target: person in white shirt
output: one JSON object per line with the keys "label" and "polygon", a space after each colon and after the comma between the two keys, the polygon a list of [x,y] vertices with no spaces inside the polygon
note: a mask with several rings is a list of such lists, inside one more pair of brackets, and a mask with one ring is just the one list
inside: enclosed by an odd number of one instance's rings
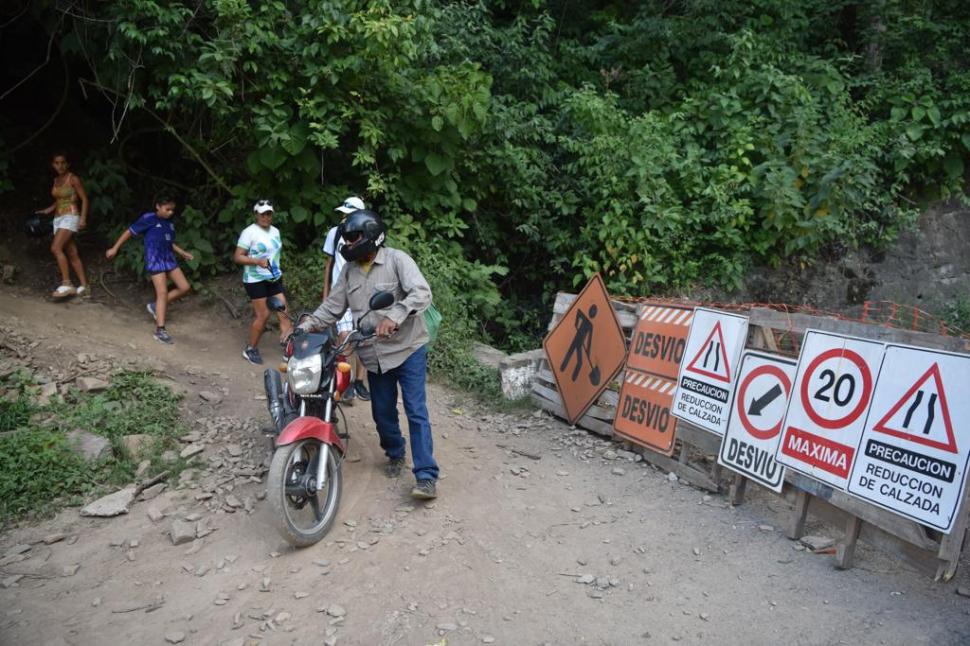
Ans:
{"label": "person in white shirt", "polygon": [[[274,210],[269,200],[259,200],[254,206],[254,223],[244,229],[238,240],[233,259],[235,263],[244,266],[243,285],[253,305],[254,318],[249,331],[248,343],[242,354],[247,361],[254,364],[263,364],[262,358],[257,347],[270,314],[267,302],[268,297],[275,297],[286,305],[285,291],[280,266],[281,238],[278,229],[272,225]],[[281,342],[289,336],[293,325],[283,312],[278,312]]]}
{"label": "person in white shirt", "polygon": [[[323,246],[323,251],[327,258],[325,265],[323,286],[321,292],[321,298],[325,300],[344,267],[345,261],[339,250],[344,244],[344,240],[337,235],[338,227],[334,226],[329,231]],[[358,356],[354,355],[352,363],[354,370],[354,378],[353,387],[348,389],[345,393],[342,402],[351,403],[355,395],[363,401],[370,401],[370,394],[363,380],[366,369]],[[350,196],[340,205],[335,210],[343,214],[342,222],[353,212],[366,209],[362,199],[355,196]],[[353,328],[353,318],[349,309],[336,325],[341,341],[345,338]]]}

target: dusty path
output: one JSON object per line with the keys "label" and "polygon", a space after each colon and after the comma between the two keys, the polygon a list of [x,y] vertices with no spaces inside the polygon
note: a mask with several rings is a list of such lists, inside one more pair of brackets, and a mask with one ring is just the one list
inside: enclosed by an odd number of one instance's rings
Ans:
{"label": "dusty path", "polygon": [[[437,455],[444,471],[437,502],[417,505],[407,497],[411,479],[387,480],[380,472],[381,456],[367,409],[359,404],[349,411],[355,461],[345,463],[345,496],[336,527],[324,542],[303,550],[290,549],[273,531],[266,503],[256,500],[264,485],[237,478],[231,494],[255,502],[252,513],[215,511],[197,497],[205,489],[199,482],[133,506],[129,515],[109,520],[85,519],[69,508],[52,521],[0,535],[0,556],[15,544],[34,543],[26,559],[3,570],[29,573],[13,588],[0,590],[0,644],[167,644],[165,636],[182,632],[185,644],[669,644],[970,644],[970,599],[953,594],[957,585],[968,585],[967,566],[950,585],[939,585],[863,545],[853,571],[835,571],[830,557],[800,552],[779,532],[786,506],[776,498],[760,497],[733,509],[723,499],[668,481],[665,474],[630,461],[604,459],[603,452],[615,446],[537,414],[499,415],[478,410],[445,388],[433,386],[429,395]],[[226,416],[238,421],[206,449],[205,458],[220,458],[230,442],[245,448],[248,456],[266,457],[262,439],[250,429],[265,419],[260,373],[239,357],[242,329],[190,304],[173,313],[171,326],[177,345],[167,348],[151,340],[149,322],[137,312],[91,303],[49,304],[23,291],[0,287],[0,323],[37,338],[37,364],[82,352],[108,357],[141,356],[184,387],[191,416]],[[204,518],[216,531],[193,545],[172,546],[168,533],[173,519]],[[193,394],[200,388],[223,393],[222,403],[212,407]],[[38,540],[57,530],[77,537],[48,546]],[[147,516],[149,507],[169,513],[156,523]],[[65,567],[80,564],[74,576],[63,576]],[[510,449],[542,456],[535,461]]]}

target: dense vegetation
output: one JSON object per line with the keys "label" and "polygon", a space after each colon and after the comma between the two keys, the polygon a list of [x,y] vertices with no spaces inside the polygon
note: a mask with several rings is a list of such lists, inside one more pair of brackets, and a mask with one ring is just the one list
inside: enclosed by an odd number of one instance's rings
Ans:
{"label": "dense vegetation", "polygon": [[[928,198],[964,196],[970,141],[970,5],[959,0],[801,0],[677,0],[638,2],[363,0],[109,0],[62,3],[18,0],[0,10],[2,30],[43,29],[32,46],[41,51],[49,39],[72,98],[68,111],[87,111],[100,127],[100,139],[77,160],[94,196],[94,220],[105,235],[114,235],[159,185],[180,191],[187,205],[179,222],[181,241],[197,252],[192,267],[198,277],[227,270],[227,256],[255,198],[268,195],[279,204],[278,223],[287,240],[295,286],[309,299],[319,278],[319,244],[334,219],[332,208],[348,194],[359,193],[384,216],[392,228],[391,243],[412,251],[429,275],[447,322],[442,346],[486,332],[507,347],[534,346],[545,299],[599,270],[614,293],[646,294],[701,285],[736,286],[751,263],[776,263],[794,256],[806,262],[847,245],[886,243]],[[1,121],[0,188],[25,140],[41,125]],[[133,244],[127,263],[138,267]]]}

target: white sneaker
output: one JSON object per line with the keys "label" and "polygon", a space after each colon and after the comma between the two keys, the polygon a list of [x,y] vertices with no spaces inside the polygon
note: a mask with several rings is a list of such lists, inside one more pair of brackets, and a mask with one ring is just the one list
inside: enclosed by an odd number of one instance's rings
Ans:
{"label": "white sneaker", "polygon": [[76,290],[76,295],[79,297],[85,297],[90,295],[90,288],[83,286],[79,286]]}

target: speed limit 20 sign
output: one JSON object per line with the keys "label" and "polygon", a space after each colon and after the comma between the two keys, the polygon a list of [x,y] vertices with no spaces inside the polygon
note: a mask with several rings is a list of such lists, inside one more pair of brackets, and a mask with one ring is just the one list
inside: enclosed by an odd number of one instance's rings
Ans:
{"label": "speed limit 20 sign", "polygon": [[845,490],[872,399],[874,384],[884,350],[884,343],[808,330],[806,334],[799,359],[796,377],[783,427],[782,440],[776,457],[779,463]]}

